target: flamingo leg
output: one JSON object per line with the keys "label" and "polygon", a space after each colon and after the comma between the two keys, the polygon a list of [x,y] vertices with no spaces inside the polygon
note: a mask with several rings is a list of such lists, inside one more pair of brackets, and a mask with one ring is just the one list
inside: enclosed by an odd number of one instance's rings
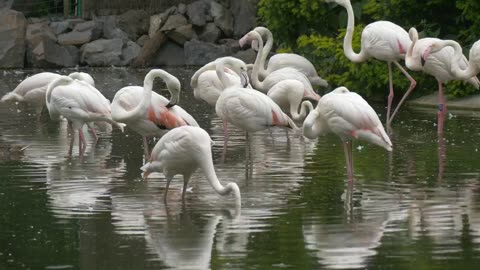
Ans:
{"label": "flamingo leg", "polygon": [[352,162],[351,153],[351,141],[347,142],[343,142],[344,152],[346,160],[347,174],[349,181],[352,181],[353,183],[353,167],[351,163]]}
{"label": "flamingo leg", "polygon": [[189,180],[191,175],[189,174],[185,174],[184,177],[184,182],[182,192],[182,201],[186,200],[185,199],[185,196]]}
{"label": "flamingo leg", "polygon": [[389,91],[387,107],[386,125],[388,126],[388,124],[390,121],[390,115],[392,103],[394,95],[393,84],[392,69],[391,62],[388,62],[389,80]]}
{"label": "flamingo leg", "polygon": [[229,137],[228,126],[228,122],[225,120],[223,120],[223,124],[224,138],[224,146],[226,149],[228,142]]}
{"label": "flamingo leg", "polygon": [[86,149],[86,141],[83,132],[82,128],[80,128],[79,130],[78,128],[79,138],[79,150],[80,156],[84,156],[83,155]]}
{"label": "flamingo leg", "polygon": [[167,194],[169,189],[170,183],[173,178],[173,176],[169,175],[167,175],[166,178],[167,182],[166,183],[166,188],[164,194],[164,199],[166,202]]}
{"label": "flamingo leg", "polygon": [[68,139],[68,135],[71,134],[70,144],[68,154],[70,156],[72,155],[73,149],[74,140],[75,138],[73,129],[71,121],[68,121],[67,124],[67,137]]}
{"label": "flamingo leg", "polygon": [[439,110],[437,114],[438,116],[438,134],[439,134],[443,133],[444,123],[446,111],[447,110],[445,101],[443,93],[443,83],[440,81],[438,81],[439,89],[439,103],[438,108]]}
{"label": "flamingo leg", "polygon": [[145,160],[149,160],[150,158],[149,152],[149,148],[147,140],[147,137],[146,136],[142,136],[144,149]]}
{"label": "flamingo leg", "polygon": [[97,142],[99,138],[96,132],[95,128],[91,127],[90,130],[94,138],[94,143],[95,143]]}
{"label": "flamingo leg", "polygon": [[408,79],[410,81],[410,85],[406,92],[396,107],[394,111],[391,115],[388,121],[387,126],[391,125],[391,121],[392,122],[394,117],[398,111],[399,109],[406,99],[414,89],[416,86],[416,82],[406,70],[396,61],[392,62],[395,64]]}

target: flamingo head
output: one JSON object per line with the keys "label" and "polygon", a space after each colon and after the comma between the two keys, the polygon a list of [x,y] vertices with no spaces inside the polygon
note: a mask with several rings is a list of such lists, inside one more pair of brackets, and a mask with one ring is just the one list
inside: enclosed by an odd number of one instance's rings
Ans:
{"label": "flamingo head", "polygon": [[434,45],[431,45],[426,48],[426,49],[423,53],[421,57],[421,62],[422,66],[424,66],[426,61],[432,52],[433,48],[431,47]]}
{"label": "flamingo head", "polygon": [[240,48],[241,47],[242,47],[246,44],[251,44],[252,48],[253,48],[258,51],[260,47],[259,42],[260,41],[262,41],[262,45],[261,45],[263,48],[263,41],[260,34],[254,30],[252,30],[243,36],[239,41]]}

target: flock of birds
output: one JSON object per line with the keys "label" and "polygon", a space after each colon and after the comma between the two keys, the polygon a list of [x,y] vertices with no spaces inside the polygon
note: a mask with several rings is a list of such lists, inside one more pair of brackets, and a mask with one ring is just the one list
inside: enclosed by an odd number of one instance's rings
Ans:
{"label": "flock of birds", "polygon": [[[303,136],[312,139],[330,132],[338,135],[342,139],[345,154],[348,179],[353,183],[352,139],[361,139],[392,151],[392,143],[376,112],[361,96],[341,86],[320,98],[313,87],[327,87],[327,82],[319,77],[313,65],[303,56],[290,53],[275,54],[265,63],[273,43],[272,33],[265,27],[257,27],[238,40],[241,46],[248,44],[258,52],[254,64],[248,64],[234,57],[222,57],[203,66],[191,77],[191,84],[195,98],[203,100],[215,108],[216,113],[223,121],[225,148],[228,141],[228,125],[233,125],[247,132],[254,132],[274,127],[298,130],[297,123],[302,122]],[[181,86],[177,78],[162,69],[153,69],[145,76],[143,86],[127,86],[118,91],[111,102],[96,89],[93,78],[87,73],[75,72],[67,76],[47,72],[39,73],[25,79],[11,92],[2,97],[1,101],[21,101],[33,104],[38,115],[46,104],[51,119],[67,118],[70,133],[78,132],[79,152],[82,156],[87,148],[82,129],[86,123],[96,140],[95,126],[111,129],[112,125],[122,130],[126,126],[141,134],[147,163],[141,167],[145,180],[151,172],[163,172],[166,178],[165,198],[171,181],[175,175],[180,174],[184,177],[182,198],[184,198],[189,180],[193,173],[200,168],[215,191],[222,195],[234,193],[237,207],[242,204],[239,186],[232,182],[223,187],[216,175],[212,159],[211,146],[212,141],[208,133],[200,127],[193,117],[178,105]],[[361,52],[355,53],[352,48],[352,39],[354,28],[354,15],[350,0],[324,0],[339,4],[347,10],[348,22],[344,43],[345,54],[352,62],[365,62],[369,57],[388,62],[390,93],[388,99],[386,125],[390,125],[403,102],[415,87],[417,83],[398,62],[404,59],[409,70],[422,71],[438,79],[439,93],[438,132],[443,132],[443,120],[446,110],[442,84],[450,80],[459,79],[467,81],[478,88],[480,83],[475,76],[480,70],[480,42],[475,43],[470,52],[470,62],[466,59],[459,44],[454,41],[431,38],[420,39],[414,27],[407,33],[403,28],[388,21],[377,21],[366,26],[361,35]],[[393,96],[392,63],[396,65],[411,83],[395,110],[391,114]],[[162,79],[170,92],[170,100],[152,91],[153,83],[156,78]],[[151,152],[148,148],[148,137],[160,138]],[[71,156],[74,141],[72,134],[69,152]]]}

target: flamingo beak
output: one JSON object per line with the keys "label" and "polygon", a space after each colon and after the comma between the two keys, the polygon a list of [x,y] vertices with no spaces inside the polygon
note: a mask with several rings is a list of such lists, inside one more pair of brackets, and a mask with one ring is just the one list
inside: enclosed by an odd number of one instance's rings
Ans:
{"label": "flamingo beak", "polygon": [[247,73],[242,71],[240,74],[241,82],[241,84],[243,88],[247,88],[249,84],[249,80],[248,75]]}

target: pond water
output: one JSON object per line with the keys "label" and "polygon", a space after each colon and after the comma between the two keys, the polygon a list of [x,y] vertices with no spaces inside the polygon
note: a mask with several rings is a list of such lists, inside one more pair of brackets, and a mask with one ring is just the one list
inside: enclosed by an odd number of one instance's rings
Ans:
{"label": "pond water", "polygon": [[[217,175],[222,182],[235,181],[241,188],[243,209],[239,215],[234,210],[233,196],[221,197],[214,192],[199,170],[191,179],[192,192],[188,194],[185,203],[181,202],[182,177],[175,176],[167,200],[163,200],[165,181],[163,174],[154,174],[146,181],[142,180],[139,169],[144,162],[141,136],[127,128],[124,134],[114,128],[112,134],[103,134],[95,147],[86,131],[87,147],[85,157],[79,158],[77,146],[70,158],[67,154],[69,141],[65,122],[51,122],[46,114],[37,122],[33,109],[21,104],[0,104],[0,269],[333,269],[477,269],[480,259],[480,113],[451,111],[446,121],[444,137],[437,141],[435,110],[406,109],[400,113],[393,126],[394,151],[389,153],[378,147],[359,142],[354,145],[354,162],[355,182],[353,188],[348,187],[343,152],[339,139],[332,135],[313,140],[306,139],[298,133],[275,129],[250,135],[247,142],[243,132],[233,129],[226,155],[222,155],[223,143],[222,123],[208,104],[194,99],[188,83],[194,69],[166,69],[181,80],[184,87],[179,104],[193,115],[214,141],[213,154]],[[109,69],[86,69],[96,80],[97,86],[110,101],[118,89],[129,84],[141,85],[147,70]],[[0,79],[0,95],[12,90],[27,75],[38,71],[4,71]],[[28,146],[22,155],[8,150]],[[52,70],[64,74],[73,70]],[[383,113],[384,109],[381,103],[376,109]]]}

